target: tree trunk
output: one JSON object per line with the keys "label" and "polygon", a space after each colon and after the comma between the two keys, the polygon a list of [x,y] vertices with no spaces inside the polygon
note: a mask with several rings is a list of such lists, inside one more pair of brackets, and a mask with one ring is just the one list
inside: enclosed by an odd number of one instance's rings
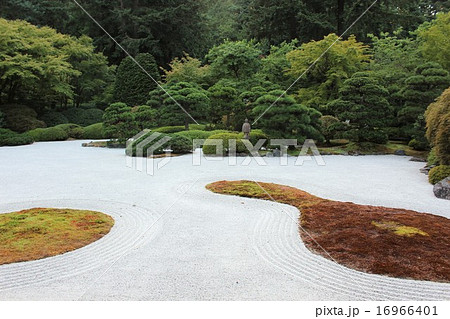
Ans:
{"label": "tree trunk", "polygon": [[189,119],[187,113],[185,116],[185,124],[184,124],[185,126],[185,130],[188,131],[189,129]]}

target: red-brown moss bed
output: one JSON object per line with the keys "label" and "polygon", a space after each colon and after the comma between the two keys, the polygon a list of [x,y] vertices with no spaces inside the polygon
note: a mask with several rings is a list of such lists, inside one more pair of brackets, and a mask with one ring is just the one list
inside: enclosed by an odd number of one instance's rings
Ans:
{"label": "red-brown moss bed", "polygon": [[10,213],[0,214],[0,265],[17,262],[34,260],[57,255],[83,247],[99,239],[108,233],[114,224],[113,218],[108,215],[99,212],[84,210],[45,208],[34,208]]}
{"label": "red-brown moss bed", "polygon": [[450,250],[450,220],[440,216],[403,209],[390,208],[378,206],[360,205],[349,202],[342,202],[324,199],[292,187],[269,183],[258,183],[250,181],[220,181],[206,185],[207,189],[216,193],[271,200],[295,206],[300,210],[299,231],[302,239],[308,249],[329,259],[351,268],[365,272],[403,278],[444,282],[450,282],[450,259],[448,254]]}

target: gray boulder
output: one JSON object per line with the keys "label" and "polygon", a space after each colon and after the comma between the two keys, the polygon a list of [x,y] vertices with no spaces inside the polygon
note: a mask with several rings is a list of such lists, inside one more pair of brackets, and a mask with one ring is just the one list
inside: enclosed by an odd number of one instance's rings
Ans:
{"label": "gray boulder", "polygon": [[434,193],[436,197],[444,199],[450,200],[450,177],[447,177],[434,185],[433,190]]}
{"label": "gray boulder", "polygon": [[403,156],[407,155],[406,154],[404,150],[400,149],[396,150],[395,149],[394,155]]}

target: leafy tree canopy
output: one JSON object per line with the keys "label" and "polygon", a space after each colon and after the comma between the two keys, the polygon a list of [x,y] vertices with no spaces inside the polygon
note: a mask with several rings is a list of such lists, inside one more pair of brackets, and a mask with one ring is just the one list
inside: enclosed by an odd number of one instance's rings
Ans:
{"label": "leafy tree canopy", "polygon": [[2,32],[0,44],[0,103],[5,101],[10,102],[17,100],[34,100],[34,104],[39,101],[41,105],[50,106],[60,104],[66,105],[70,98],[77,104],[88,100],[105,86],[109,70],[106,63],[106,58],[100,53],[95,53],[92,41],[88,36],[82,36],[78,38],[61,34],[48,27],[39,28],[27,22],[18,20],[10,21],[0,18],[0,28]]}
{"label": "leafy tree canopy", "polygon": [[450,43],[449,39],[450,31],[450,11],[445,13],[439,13],[436,19],[430,22],[424,23],[418,30],[418,35],[420,43],[420,50],[425,58],[430,61],[437,62],[448,71],[450,72]]}
{"label": "leafy tree canopy", "polygon": [[219,79],[229,77],[238,80],[252,77],[259,70],[261,63],[260,56],[262,53],[253,41],[242,40],[240,41],[232,41],[226,40],[221,44],[212,48],[205,57],[208,62],[210,62],[212,76],[216,79]]}
{"label": "leafy tree canopy", "polygon": [[[331,34],[319,41],[312,41],[301,45],[300,48],[287,53],[287,59],[291,66],[286,73],[296,79],[301,77],[298,82],[300,88],[298,92],[298,100],[308,106],[323,110],[327,102],[337,97],[337,94],[344,80],[350,77],[353,73],[367,68],[371,56],[368,51],[368,47],[362,43],[357,41],[355,37],[351,36],[348,40],[340,40],[336,34]],[[322,57],[318,60],[314,66],[310,66],[322,55]]]}
{"label": "leafy tree canopy", "polygon": [[209,74],[209,65],[202,66],[202,62],[198,59],[191,57],[186,52],[182,58],[175,57],[169,64],[168,69],[169,70],[163,69],[164,74],[164,78],[167,83],[174,82],[188,82],[200,84],[204,84],[208,80]]}

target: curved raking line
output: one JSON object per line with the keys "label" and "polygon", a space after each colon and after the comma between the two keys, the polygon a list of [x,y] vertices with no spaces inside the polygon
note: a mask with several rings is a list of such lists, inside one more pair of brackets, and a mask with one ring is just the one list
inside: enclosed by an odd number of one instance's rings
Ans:
{"label": "curved raking line", "polygon": [[103,211],[114,218],[115,224],[109,233],[100,239],[88,245],[73,251],[59,255],[38,260],[2,265],[0,267],[0,291],[15,288],[44,283],[81,274],[108,266],[123,255],[130,251],[144,240],[148,241],[158,233],[161,227],[158,223],[152,227],[151,232],[145,233],[145,237],[140,237],[158,218],[157,214],[146,209],[122,203],[98,200],[72,200],[56,200],[36,201],[8,204],[4,204],[0,206],[1,211],[6,212],[5,210],[12,211],[34,207],[43,207],[47,206],[65,208],[85,209]]}
{"label": "curved raking line", "polygon": [[[299,211],[293,207],[278,203],[271,203],[257,213],[261,215],[254,227],[254,248],[263,259],[279,269],[300,279],[348,296],[352,298],[364,300],[371,299],[382,300],[438,300],[450,298],[450,285],[446,283],[402,279],[361,272],[338,264],[308,250],[300,238],[296,221],[299,216]],[[214,192],[215,182],[206,187]],[[226,183],[230,186],[237,182],[219,182]],[[233,194],[228,187],[226,194]]]}

